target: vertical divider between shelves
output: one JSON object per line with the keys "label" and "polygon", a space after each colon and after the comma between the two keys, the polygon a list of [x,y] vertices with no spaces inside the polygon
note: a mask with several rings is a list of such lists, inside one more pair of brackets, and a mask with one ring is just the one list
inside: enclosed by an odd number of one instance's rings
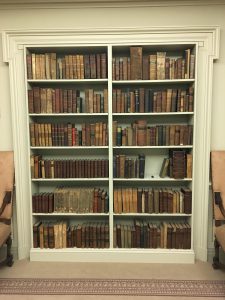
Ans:
{"label": "vertical divider between shelves", "polygon": [[109,166],[109,230],[110,244],[110,248],[113,248],[113,222],[114,224],[113,215],[113,151],[112,130],[112,80],[112,46],[108,44],[108,140],[109,146],[108,150]]}

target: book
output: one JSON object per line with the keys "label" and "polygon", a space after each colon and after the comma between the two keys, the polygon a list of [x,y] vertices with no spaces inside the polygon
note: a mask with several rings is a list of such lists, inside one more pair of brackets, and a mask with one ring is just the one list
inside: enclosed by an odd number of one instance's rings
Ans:
{"label": "book", "polygon": [[169,158],[164,158],[163,161],[160,171],[159,175],[161,178],[165,178],[168,174],[169,164],[169,160],[170,162]]}
{"label": "book", "polygon": [[142,47],[138,47],[139,46],[135,47],[130,47],[130,79],[133,80],[141,80],[142,78]]}

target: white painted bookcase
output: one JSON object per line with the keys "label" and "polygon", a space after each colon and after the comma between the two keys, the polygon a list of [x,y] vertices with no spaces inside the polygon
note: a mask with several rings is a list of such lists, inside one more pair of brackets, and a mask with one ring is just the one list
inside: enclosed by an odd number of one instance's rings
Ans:
{"label": "white painted bookcase", "polygon": [[[213,60],[218,58],[219,38],[219,27],[154,28],[129,28],[77,30],[31,31],[3,31],[3,49],[4,61],[9,63],[9,70],[12,108],[12,118],[16,174],[17,196],[18,248],[19,258],[30,257],[31,260],[44,261],[95,261],[134,262],[161,262],[193,263],[196,259],[207,260],[207,225],[210,137]],[[89,80],[28,80],[26,73],[26,54],[28,50],[43,50],[44,54],[49,48],[57,53],[57,49],[72,49],[75,53],[76,47],[83,48],[99,48],[107,50],[108,64],[108,80],[95,80],[90,86],[108,87],[108,114],[97,114],[93,117],[89,114],[72,115],[68,114],[60,115],[28,114],[28,108],[27,89],[34,85],[46,86],[50,85],[63,87],[69,85],[82,89],[89,86]],[[32,227],[34,222],[43,217],[48,219],[55,218],[55,214],[44,216],[32,213],[32,193],[37,192],[51,190],[57,185],[71,184],[75,186],[101,186],[108,189],[109,195],[109,214],[61,214],[61,218],[78,222],[107,220],[109,224],[110,247],[106,249],[77,248],[55,249],[45,249],[33,248],[32,241]],[[162,124],[183,123],[193,125],[193,145],[178,148],[187,148],[193,155],[193,174],[192,179],[177,180],[170,178],[158,178],[163,157],[168,156],[168,150],[174,146],[114,147],[112,140],[112,127],[114,119],[127,124],[144,117],[150,124]],[[114,51],[136,45],[154,49],[174,52],[190,48],[194,50],[196,55],[195,72],[195,79],[152,81],[112,81],[112,59]],[[192,249],[131,249],[113,248],[113,225],[119,222],[132,222],[134,218],[142,219],[148,222],[175,221],[188,221],[192,229]],[[113,186],[147,187],[167,187],[178,188],[182,186],[189,186],[192,190],[192,215],[176,214],[126,214],[116,215],[113,211]],[[188,87],[194,84],[194,113],[173,113],[159,114],[155,113],[133,114],[128,113],[120,114],[112,112],[112,88],[134,87],[163,88],[172,87],[177,88]],[[107,120],[109,133],[109,145],[105,147],[53,147],[30,147],[29,128],[29,122],[48,120],[59,120],[66,123],[74,118],[76,123],[94,120]],[[109,179],[102,179],[32,179],[30,172],[30,157],[31,153],[39,153],[47,156],[64,157],[109,157]],[[141,152],[146,153],[145,179],[127,179],[113,178],[113,154],[118,153],[136,155]]]}

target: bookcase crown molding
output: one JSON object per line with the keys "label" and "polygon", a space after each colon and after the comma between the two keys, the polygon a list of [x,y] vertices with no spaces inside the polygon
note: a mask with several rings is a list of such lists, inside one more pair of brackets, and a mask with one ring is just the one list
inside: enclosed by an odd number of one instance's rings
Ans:
{"label": "bookcase crown molding", "polygon": [[[184,26],[182,27],[106,28],[101,28],[38,30],[8,30],[2,31],[3,57],[4,62],[9,63],[9,73],[11,97],[13,140],[15,156],[15,165],[17,189],[17,204],[18,238],[19,251],[18,255],[20,259],[28,257],[31,246],[30,224],[31,222],[28,195],[29,195],[28,182],[23,178],[28,178],[29,169],[23,167],[29,165],[28,160],[27,139],[26,134],[21,134],[26,126],[26,122],[25,118],[26,114],[25,109],[21,104],[24,100],[26,93],[24,83],[25,79],[24,50],[30,47],[53,47],[99,46],[106,45],[110,46],[115,45],[121,46],[128,45],[166,45],[170,46],[177,45],[195,45],[198,50],[198,87],[197,96],[199,103],[197,104],[198,128],[195,130],[194,135],[196,146],[194,175],[196,179],[194,184],[196,191],[195,212],[194,217],[193,246],[196,258],[202,260],[207,260],[208,185],[211,121],[212,91],[213,73],[213,61],[219,58],[219,50],[220,26]],[[118,260],[115,253],[113,253],[114,261]],[[138,262],[138,254],[133,255]],[[157,261],[157,255],[154,255],[154,261]],[[113,252],[109,249],[106,253]],[[178,255],[174,260],[180,256]]]}
{"label": "bookcase crown molding", "polygon": [[152,44],[169,43],[167,44],[196,43],[203,47],[204,43],[210,43],[210,48],[207,49],[210,55],[215,59],[219,58],[220,26],[214,25],[216,26],[177,26],[155,27],[134,27],[96,28],[57,29],[52,30],[50,29],[18,30],[2,30],[3,52],[3,61],[8,62],[16,53],[18,49],[27,45],[32,46],[37,45],[37,40],[39,46],[48,44],[56,46],[65,45],[69,46],[75,43],[78,45],[83,43],[92,45],[97,44],[124,43],[135,42],[136,44],[146,42],[150,40]]}

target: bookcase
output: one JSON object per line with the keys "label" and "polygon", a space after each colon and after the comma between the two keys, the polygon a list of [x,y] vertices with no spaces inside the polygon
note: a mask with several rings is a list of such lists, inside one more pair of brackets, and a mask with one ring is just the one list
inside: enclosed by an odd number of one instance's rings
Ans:
{"label": "bookcase", "polygon": [[54,256],[60,259],[68,252],[72,255],[94,252],[100,255],[114,254],[122,257],[128,253],[133,253],[142,256],[167,254],[185,257],[193,256],[193,225],[192,210],[195,199],[192,171],[194,167],[195,155],[196,53],[195,44],[146,44],[106,45],[58,47],[38,46],[27,47],[25,55],[26,76],[27,122],[30,165],[30,192],[32,253],[41,260],[42,255]]}

